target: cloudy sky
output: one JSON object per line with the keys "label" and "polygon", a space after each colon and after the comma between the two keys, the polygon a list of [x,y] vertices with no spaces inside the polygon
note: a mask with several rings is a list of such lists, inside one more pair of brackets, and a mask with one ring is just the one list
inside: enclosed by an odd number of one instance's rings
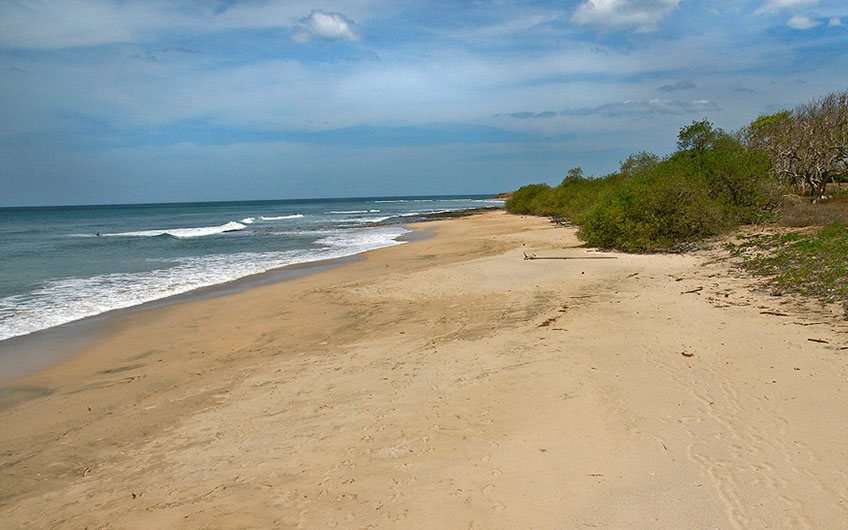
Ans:
{"label": "cloudy sky", "polygon": [[724,128],[737,128],[757,116],[848,86],[848,3],[843,0],[578,0],[547,1],[456,0],[2,0],[0,16],[0,205],[105,203],[412,194],[486,193],[507,190],[530,181],[558,182],[570,166],[581,165],[590,173],[608,173],[628,153],[645,148],[663,154],[672,149],[679,126],[706,116]]}

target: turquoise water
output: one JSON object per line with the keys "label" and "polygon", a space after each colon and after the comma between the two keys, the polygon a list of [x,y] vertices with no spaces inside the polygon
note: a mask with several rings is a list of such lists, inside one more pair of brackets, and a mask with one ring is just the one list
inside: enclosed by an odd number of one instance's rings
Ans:
{"label": "turquoise water", "polygon": [[0,340],[23,335],[112,310],[132,306],[289,265],[347,256],[373,249],[400,244],[399,237],[409,231],[401,225],[413,222],[431,213],[500,205],[486,196],[453,196],[197,203],[27,208],[0,208]]}

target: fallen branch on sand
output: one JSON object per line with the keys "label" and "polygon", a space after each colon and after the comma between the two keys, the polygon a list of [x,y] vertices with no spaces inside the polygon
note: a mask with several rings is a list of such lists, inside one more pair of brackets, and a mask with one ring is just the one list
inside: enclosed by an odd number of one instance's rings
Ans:
{"label": "fallen branch on sand", "polygon": [[704,287],[697,287],[697,288],[690,290],[681,292],[681,294],[689,294],[698,293],[704,289]]}
{"label": "fallen branch on sand", "polygon": [[573,256],[569,257],[561,256],[538,256],[524,252],[524,260],[587,260],[610,259],[619,259],[614,256]]}
{"label": "fallen branch on sand", "polygon": [[785,313],[774,311],[761,311],[760,314],[776,316],[787,317],[791,315]]}

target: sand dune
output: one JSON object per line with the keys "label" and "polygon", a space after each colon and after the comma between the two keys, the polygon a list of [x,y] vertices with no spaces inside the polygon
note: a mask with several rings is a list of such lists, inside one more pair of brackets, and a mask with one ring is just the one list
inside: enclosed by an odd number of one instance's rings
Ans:
{"label": "sand dune", "polygon": [[581,258],[600,255],[582,247],[572,230],[500,212],[429,223],[435,237],[366,254],[366,258],[320,273],[235,294],[125,315],[95,345],[69,361],[18,382],[5,392],[18,400],[0,413],[0,528],[841,528],[848,522],[848,338],[831,315],[788,308],[778,299],[759,294],[712,255],[607,255],[617,259],[524,261],[523,253]]}

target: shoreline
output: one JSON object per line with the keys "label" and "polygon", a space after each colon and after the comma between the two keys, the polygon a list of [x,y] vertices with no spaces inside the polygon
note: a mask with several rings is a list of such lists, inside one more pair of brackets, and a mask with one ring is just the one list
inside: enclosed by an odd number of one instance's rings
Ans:
{"label": "shoreline", "polygon": [[[209,285],[131,306],[107,311],[27,334],[0,340],[0,390],[18,380],[71,358],[90,346],[105,334],[110,326],[115,326],[120,319],[136,312],[154,310],[172,305],[231,295],[246,290],[321,272],[361,258],[364,254],[397,245],[390,245],[346,256],[291,264],[222,283]],[[491,211],[492,207],[422,215],[422,220],[400,225],[410,231],[398,237],[396,241],[408,243],[432,237],[432,231],[417,225],[437,220],[465,217]]]}
{"label": "shoreline", "polygon": [[[128,314],[81,354],[17,381],[0,421],[17,428],[0,432],[0,519],[20,528],[379,527],[397,528],[636,527],[832,527],[848,515],[844,439],[848,438],[848,366],[838,352],[848,341],[843,328],[762,314],[781,302],[753,291],[721,261],[707,255],[634,255],[606,253],[604,261],[577,240],[575,230],[553,226],[547,220],[491,213],[418,225],[434,234],[418,242],[370,251],[338,267],[221,296]],[[524,251],[568,260],[523,260]]]}
{"label": "shoreline", "polygon": [[[48,368],[72,357],[107,333],[109,327],[119,325],[120,320],[138,312],[153,311],[175,305],[227,296],[246,290],[321,272],[357,259],[365,253],[381,249],[373,249],[362,253],[341,257],[287,265],[267,271],[246,276],[227,282],[205,286],[185,292],[123,308],[115,309],[34,332],[0,341],[0,389],[22,378]],[[42,359],[31,359],[32,355],[42,356]]]}

